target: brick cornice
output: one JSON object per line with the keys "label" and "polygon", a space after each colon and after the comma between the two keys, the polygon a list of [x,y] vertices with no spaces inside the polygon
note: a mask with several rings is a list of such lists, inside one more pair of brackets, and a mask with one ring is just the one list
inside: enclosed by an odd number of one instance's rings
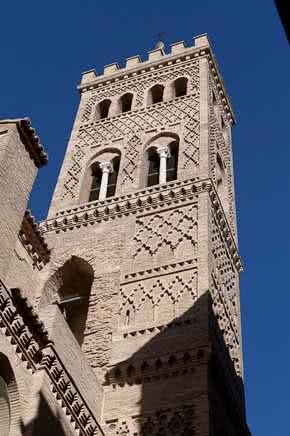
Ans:
{"label": "brick cornice", "polygon": [[138,191],[132,194],[107,199],[103,201],[97,201],[83,204],[77,207],[57,212],[55,217],[47,220],[40,223],[40,229],[43,234],[50,232],[57,232],[70,230],[112,219],[118,216],[134,214],[152,210],[156,210],[157,206],[163,209],[166,207],[173,207],[195,201],[197,196],[203,192],[208,192],[212,204],[212,208],[220,229],[223,235],[228,251],[235,266],[238,271],[242,272],[242,265],[235,239],[233,235],[220,201],[211,179],[200,180],[197,178],[188,180],[171,182],[164,185],[159,185]]}
{"label": "brick cornice", "polygon": [[48,161],[48,156],[40,142],[40,140],[36,133],[35,129],[31,125],[31,120],[28,118],[23,118],[21,119],[16,119],[0,120],[0,124],[15,124],[19,133],[21,141],[24,145],[27,152],[29,153],[30,157],[34,162],[37,168],[44,166]]}

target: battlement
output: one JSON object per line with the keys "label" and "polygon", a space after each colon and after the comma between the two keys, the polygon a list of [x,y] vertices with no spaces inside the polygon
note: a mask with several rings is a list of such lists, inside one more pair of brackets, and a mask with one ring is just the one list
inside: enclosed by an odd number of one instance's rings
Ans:
{"label": "battlement", "polygon": [[98,75],[94,69],[82,73],[81,81],[78,88],[81,93],[89,91],[93,89],[106,86],[116,82],[140,75],[147,72],[166,67],[182,62],[205,56],[209,59],[209,65],[219,93],[221,101],[231,123],[235,124],[235,119],[229,98],[225,90],[224,84],[215,59],[207,34],[202,34],[193,38],[193,46],[187,47],[183,41],[176,42],[170,45],[170,53],[166,54],[162,47],[156,48],[148,52],[148,59],[143,62],[139,55],[132,56],[126,59],[125,67],[120,67],[118,63],[112,63],[104,66],[103,74]]}

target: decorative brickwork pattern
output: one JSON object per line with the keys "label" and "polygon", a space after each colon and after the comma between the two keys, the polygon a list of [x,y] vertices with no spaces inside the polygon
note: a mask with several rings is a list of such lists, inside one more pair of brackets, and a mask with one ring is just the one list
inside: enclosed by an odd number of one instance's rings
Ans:
{"label": "decorative brickwork pattern", "polygon": [[192,258],[196,256],[197,250],[197,206],[193,204],[188,206],[159,213],[140,217],[136,221],[136,230],[134,238],[135,245],[133,251],[133,257],[136,261],[141,258],[143,260],[154,259],[161,252],[168,253],[168,257],[177,257],[184,256],[184,258]]}
{"label": "decorative brickwork pattern", "polygon": [[141,141],[139,137],[135,135],[128,141],[125,151],[125,160],[122,172],[121,179],[121,185],[129,185],[133,183],[137,168],[137,159],[142,146]]}
{"label": "decorative brickwork pattern", "polygon": [[190,77],[188,92],[189,93],[195,92],[195,88],[199,86],[199,65],[198,61],[190,61],[190,62],[164,69],[146,73],[142,77],[136,78],[132,78],[127,80],[112,84],[103,88],[98,88],[88,102],[84,110],[82,118],[82,123],[87,123],[94,120],[94,112],[97,104],[104,99],[122,95],[127,92],[132,92],[136,95],[135,108],[140,108],[144,105],[145,99],[145,91],[154,85],[154,84],[172,81],[179,77]]}
{"label": "decorative brickwork pattern", "polygon": [[163,411],[159,411],[155,413],[141,417],[127,417],[123,419],[115,420],[113,422],[107,423],[108,428],[111,435],[122,436],[132,435],[139,436],[159,436],[163,435],[166,436],[181,435],[188,436],[194,434],[195,424],[194,419],[195,415],[194,410],[194,406],[190,405],[187,405],[182,408],[177,408],[174,410],[168,408]]}
{"label": "decorative brickwork pattern", "polygon": [[140,323],[157,324],[172,320],[191,308],[197,297],[197,274],[195,270],[189,270],[173,274],[165,275],[158,278],[154,278],[123,285],[120,291],[121,297],[120,315],[121,325],[132,325]]}
{"label": "decorative brickwork pattern", "polygon": [[[71,165],[68,171],[64,186],[62,198],[75,198],[77,194],[77,189],[79,182],[79,177],[83,163],[83,159],[85,155],[85,151],[93,147],[98,147],[109,145],[116,139],[129,138],[137,136],[142,132],[155,128],[166,127],[169,129],[171,124],[180,123],[185,123],[185,140],[186,146],[183,154],[184,168],[192,170],[193,175],[199,163],[198,149],[199,145],[199,92],[197,88],[195,94],[190,96],[181,97],[173,101],[157,104],[141,110],[132,112],[92,123],[86,126],[81,127],[78,136],[78,140],[74,147],[74,151]],[[136,159],[131,161],[133,166],[137,165]]]}
{"label": "decorative brickwork pattern", "polygon": [[213,283],[211,291],[213,302],[213,310],[218,322],[220,328],[223,333],[225,343],[228,347],[229,353],[234,363],[237,374],[241,376],[241,353],[240,344],[238,302],[237,285],[238,276],[227,252],[226,247],[217,224],[213,218],[212,245],[213,263],[214,267],[213,272]]}
{"label": "decorative brickwork pattern", "polygon": [[185,130],[184,139],[185,147],[183,151],[184,158],[183,165],[183,169],[189,169],[197,168],[199,163],[199,123],[197,119],[191,118],[185,126]]}
{"label": "decorative brickwork pattern", "polygon": [[219,95],[215,83],[210,75],[209,99],[210,103],[209,112],[209,120],[210,128],[209,132],[210,136],[210,151],[211,173],[212,178],[216,181],[216,155],[218,150],[221,155],[225,165],[225,169],[227,182],[227,188],[229,200],[229,211],[228,211],[231,228],[236,236],[235,212],[234,191],[234,184],[232,170],[232,154],[231,145],[229,140],[226,142],[221,129],[219,121],[216,116],[213,106],[213,93],[214,93],[219,110],[225,124],[225,129],[228,128],[229,123],[224,113],[222,104],[220,101]]}

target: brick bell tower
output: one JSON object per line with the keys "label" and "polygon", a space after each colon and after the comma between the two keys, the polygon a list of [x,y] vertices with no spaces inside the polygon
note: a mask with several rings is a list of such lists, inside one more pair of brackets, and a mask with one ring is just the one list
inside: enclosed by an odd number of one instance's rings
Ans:
{"label": "brick bell tower", "polygon": [[142,62],[138,56],[129,57],[122,69],[116,63],[105,66],[103,75],[97,76],[94,70],[83,73],[79,88],[81,100],[47,220],[40,225],[52,252],[50,265],[46,273],[39,306],[55,300],[90,365],[103,384],[101,419],[105,433],[114,436],[191,436],[239,436],[250,435],[246,422],[243,381],[239,285],[239,274],[242,268],[237,246],[237,238],[231,133],[234,116],[206,34],[194,38],[194,45],[186,48],[183,42],[172,44],[170,53],[166,54],[162,43],[149,53],[149,60]]}

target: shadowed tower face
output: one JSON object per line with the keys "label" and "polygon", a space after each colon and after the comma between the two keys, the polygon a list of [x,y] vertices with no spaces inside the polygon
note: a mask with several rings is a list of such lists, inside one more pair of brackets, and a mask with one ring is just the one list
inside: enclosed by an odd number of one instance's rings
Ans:
{"label": "shadowed tower face", "polygon": [[[107,435],[186,436],[192,435],[231,436],[249,435],[245,414],[239,295],[239,275],[241,267],[237,246],[231,131],[234,120],[230,105],[206,35],[194,38],[194,46],[186,48],[183,42],[172,44],[170,54],[165,54],[163,47],[151,50],[148,61],[142,63],[137,55],[127,59],[126,67],[121,69],[115,64],[107,66],[100,77],[93,70],[83,74],[80,86],[81,100],[62,168],[52,201],[48,219],[41,226],[52,249],[51,274],[42,296],[43,304],[61,298],[73,305],[74,314],[78,312],[77,298],[86,302],[80,342],[75,324],[71,328],[96,375],[102,379],[104,387],[102,418]],[[73,269],[74,261],[79,268],[77,276]]]}

